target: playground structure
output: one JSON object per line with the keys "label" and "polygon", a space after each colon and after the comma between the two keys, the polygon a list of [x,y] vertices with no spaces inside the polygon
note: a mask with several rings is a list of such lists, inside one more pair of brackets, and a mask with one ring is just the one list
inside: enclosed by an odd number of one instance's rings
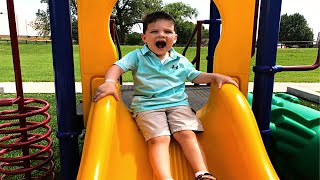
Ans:
{"label": "playground structure", "polygon": [[[235,1],[225,2],[216,1],[223,20],[228,23],[224,24],[223,32],[216,50],[214,68],[216,72],[234,77],[239,82],[240,92],[236,87],[225,84],[219,92],[213,85],[208,102],[197,114],[206,128],[206,132],[198,136],[207,156],[210,171],[219,179],[235,179],[243,175],[248,179],[278,179],[266,152],[257,125],[250,107],[244,95],[248,90],[248,78],[249,74],[255,2],[249,0],[247,6],[239,13],[234,11]],[[78,1],[80,55],[83,93],[83,106],[86,129],[85,141],[78,175],[78,179],[96,178],[101,179],[107,177],[111,179],[133,179],[146,180],[153,179],[152,171],[148,160],[146,144],[138,130],[127,108],[122,101],[116,102],[112,96],[107,97],[96,103],[91,102],[92,96],[96,89],[104,80],[104,72],[117,60],[115,48],[109,33],[109,18],[116,1],[98,1],[91,3],[84,1]],[[174,141],[170,148],[172,173],[175,179],[193,179],[194,176],[179,146]],[[236,37],[240,43],[231,43]],[[89,34],[95,34],[96,39],[90,38]],[[122,167],[126,167],[126,173],[122,173]],[[228,49],[234,49],[234,53],[229,53]],[[242,35],[240,39],[235,30]],[[243,22],[246,26],[239,28]],[[92,146],[95,141],[100,143]],[[237,57],[237,62],[231,61]],[[238,18],[244,20],[239,23]],[[94,49],[91,44],[95,44]]]}
{"label": "playground structure", "polygon": [[[248,83],[249,62],[252,54],[252,38],[255,37],[253,30],[255,20],[254,15],[258,6],[254,1],[241,2],[246,4],[245,8],[234,9],[241,6],[238,1],[226,2],[215,1],[220,13],[223,27],[219,43],[214,52],[214,72],[226,74],[236,79],[240,86],[240,91],[233,89],[227,85],[219,91],[212,87],[208,103],[196,113],[207,129],[205,134],[198,136],[208,156],[209,167],[219,179],[234,179],[240,176],[244,176],[248,179],[278,179],[263,146],[251,111],[243,100],[247,93]],[[152,173],[146,157],[146,146],[139,134],[125,105],[121,102],[116,102],[112,97],[108,97],[96,103],[91,103],[91,98],[96,89],[104,80],[104,73],[116,60],[115,48],[110,35],[106,33],[109,26],[109,15],[116,1],[90,3],[79,0],[79,7],[80,56],[82,75],[84,118],[87,131],[81,162],[77,179],[84,179],[88,177],[117,179],[152,179]],[[266,145],[268,144],[270,129],[270,112],[266,111],[271,105],[273,82],[275,72],[290,70],[310,70],[319,66],[317,62],[314,66],[306,67],[283,67],[275,66],[275,58],[281,3],[275,4],[274,9],[268,9],[271,2],[264,1],[261,5],[260,31],[261,37],[258,42],[257,58],[263,61],[257,61],[255,68],[257,85],[254,93],[257,98],[253,100],[253,110],[256,114],[260,131]],[[171,163],[174,179],[189,179],[193,177],[189,166],[185,166],[186,162],[179,147],[173,141],[170,151],[173,157]],[[89,38],[90,34],[95,34],[99,40]],[[97,141],[102,143],[93,147],[92,144]],[[126,173],[122,173],[122,167],[126,167]],[[224,118],[224,123],[218,120]],[[220,130],[228,127],[226,131]],[[92,49],[92,44],[96,45]],[[274,62],[270,62],[272,58]]]}
{"label": "playground structure", "polygon": [[[122,101],[116,102],[113,97],[107,97],[96,103],[91,103],[91,99],[96,87],[103,82],[103,75],[116,59],[115,49],[109,31],[109,16],[116,0],[90,2],[82,0],[78,0],[80,43],[81,71],[82,75],[84,112],[84,124],[87,130],[80,168],[79,163],[78,137],[81,131],[81,125],[76,119],[76,111],[72,46],[69,7],[69,2],[51,0],[50,5],[54,66],[59,128],[57,135],[60,141],[61,177],[67,179],[98,179],[152,179],[152,172],[146,156],[146,145],[142,137],[139,133],[126,107]],[[219,13],[211,13],[221,16],[223,28],[217,47],[208,46],[211,51],[208,59],[214,59],[213,71],[234,77],[239,83],[241,91],[230,85],[224,85],[220,91],[212,86],[208,103],[197,113],[206,128],[206,133],[199,136],[208,157],[209,167],[219,179],[235,179],[244,176],[248,179],[279,179],[269,159],[260,136],[260,131],[266,146],[268,144],[270,129],[270,120],[272,116],[270,109],[272,100],[273,77],[276,72],[283,70],[302,70],[318,68],[319,64],[309,67],[281,67],[275,66],[275,58],[281,6],[281,2],[261,1],[259,37],[257,48],[257,59],[255,85],[252,102],[252,108],[258,122],[258,126],[246,98],[248,89],[248,77],[252,52],[252,44],[253,30],[256,22],[255,15],[258,6],[254,0],[224,2],[219,0],[215,1]],[[174,141],[170,147],[174,179],[192,179],[193,175],[178,145]],[[318,126],[310,130],[307,135],[318,138],[311,131],[319,132]],[[215,26],[210,26],[211,30],[216,32],[220,35],[220,30]],[[271,130],[276,129],[276,125],[271,124]],[[316,124],[320,119],[315,119],[312,124]],[[123,167],[126,167],[126,173],[123,173]],[[91,38],[91,34],[95,34],[95,38]],[[236,39],[238,43],[230,43]],[[272,10],[266,7],[274,7]],[[211,2],[212,7],[216,6]],[[60,12],[69,12],[65,14]],[[218,17],[210,17],[214,19]]]}
{"label": "playground structure", "polygon": [[[320,122],[319,124],[320,116],[320,112],[316,110],[307,107],[300,104],[298,98],[288,94],[282,93],[278,93],[273,96],[272,101],[270,122],[271,135],[269,145],[269,156],[277,172],[281,177],[281,179],[318,179],[319,173],[319,152]],[[251,105],[252,103],[252,93],[248,93],[248,100]]]}

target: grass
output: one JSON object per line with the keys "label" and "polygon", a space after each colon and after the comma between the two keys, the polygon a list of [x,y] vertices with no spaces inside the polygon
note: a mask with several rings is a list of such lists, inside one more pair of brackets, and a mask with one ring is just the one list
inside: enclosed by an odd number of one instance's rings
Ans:
{"label": "grass", "polygon": [[[47,82],[54,81],[52,56],[51,51],[51,44],[19,44],[21,64],[22,69],[23,81],[28,82]],[[277,60],[277,64],[285,66],[294,65],[310,65],[314,63],[317,53],[317,48],[288,48],[286,49],[278,49]],[[6,43],[0,43],[0,55],[1,53],[0,62],[0,82],[14,82],[14,78],[12,61],[11,48],[10,44]],[[320,82],[320,67],[317,70],[304,72],[283,72],[275,74],[275,82]],[[75,79],[77,82],[81,81],[79,57],[79,49],[76,44],[74,47],[74,61]],[[206,64],[207,48],[202,48],[201,53],[201,60],[200,71],[206,71]],[[186,56],[190,61],[195,57],[196,49],[195,47],[190,47],[187,52]],[[139,48],[138,46],[122,46],[121,48],[123,56],[134,49]],[[126,73],[123,78],[124,82],[132,81],[131,73]],[[249,79],[252,83],[254,79],[254,74],[251,70]],[[176,51],[182,53],[184,47],[175,47]],[[251,61],[251,69],[255,64],[255,57],[253,57]]]}
{"label": "grass", "polygon": [[[53,64],[51,46],[51,44],[20,44],[19,47],[21,67],[23,81],[28,82],[50,82],[54,81]],[[11,46],[8,44],[0,44],[0,54],[1,52],[0,64],[1,74],[4,74],[6,76],[0,76],[0,82],[14,82],[14,75],[12,59],[11,50]],[[74,46],[74,64],[76,77],[76,81],[80,81],[80,68],[79,59],[78,46]]]}
{"label": "grass", "polygon": [[307,100],[305,99],[299,98],[300,102],[301,105],[309,107],[316,110],[320,111],[320,104],[315,103]]}

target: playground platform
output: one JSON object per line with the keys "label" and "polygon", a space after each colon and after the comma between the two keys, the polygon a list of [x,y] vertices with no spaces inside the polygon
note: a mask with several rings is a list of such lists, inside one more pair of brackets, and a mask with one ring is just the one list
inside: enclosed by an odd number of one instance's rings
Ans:
{"label": "playground platform", "polygon": [[[320,93],[316,91],[320,91],[320,83],[276,83],[274,88],[274,92],[286,92],[311,101],[320,104]],[[201,85],[195,86],[192,84],[187,83],[189,84],[186,84],[186,92],[188,95],[188,97],[191,108],[197,111],[206,103],[210,94],[210,86],[205,85]],[[129,85],[125,85],[121,86],[121,90],[124,103],[129,107],[130,107],[134,92],[133,90],[134,86],[130,84]],[[249,88],[249,92],[253,92],[253,83],[250,83]]]}

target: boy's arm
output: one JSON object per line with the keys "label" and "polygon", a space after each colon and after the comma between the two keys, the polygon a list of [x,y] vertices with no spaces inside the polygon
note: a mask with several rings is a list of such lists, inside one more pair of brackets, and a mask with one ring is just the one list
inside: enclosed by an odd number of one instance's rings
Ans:
{"label": "boy's arm", "polygon": [[124,72],[119,66],[115,65],[114,65],[106,72],[105,77],[105,82],[97,88],[96,92],[93,98],[93,102],[94,100],[95,102],[108,95],[112,95],[114,96],[116,100],[120,100],[117,90],[116,85],[119,78]]}
{"label": "boy's arm", "polygon": [[238,87],[238,85],[231,77],[220,74],[214,73],[205,73],[203,72],[198,75],[192,82],[198,84],[215,83],[217,83],[219,89],[220,87],[221,89],[222,84],[227,83],[232,84]]}

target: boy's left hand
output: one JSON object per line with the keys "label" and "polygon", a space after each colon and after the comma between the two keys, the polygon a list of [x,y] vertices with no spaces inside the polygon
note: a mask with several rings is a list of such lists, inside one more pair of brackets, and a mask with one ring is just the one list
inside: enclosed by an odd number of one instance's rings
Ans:
{"label": "boy's left hand", "polygon": [[222,84],[227,83],[234,85],[239,88],[239,87],[236,81],[230,77],[225,75],[214,73],[205,73],[203,72],[191,82],[199,84],[206,83],[217,83],[218,88],[221,88],[222,86]]}
{"label": "boy's left hand", "polygon": [[224,83],[227,83],[232,84],[239,88],[239,87],[236,81],[234,81],[231,77],[220,74],[215,74],[216,78],[215,76],[215,81],[217,84],[218,88],[221,88]]}

